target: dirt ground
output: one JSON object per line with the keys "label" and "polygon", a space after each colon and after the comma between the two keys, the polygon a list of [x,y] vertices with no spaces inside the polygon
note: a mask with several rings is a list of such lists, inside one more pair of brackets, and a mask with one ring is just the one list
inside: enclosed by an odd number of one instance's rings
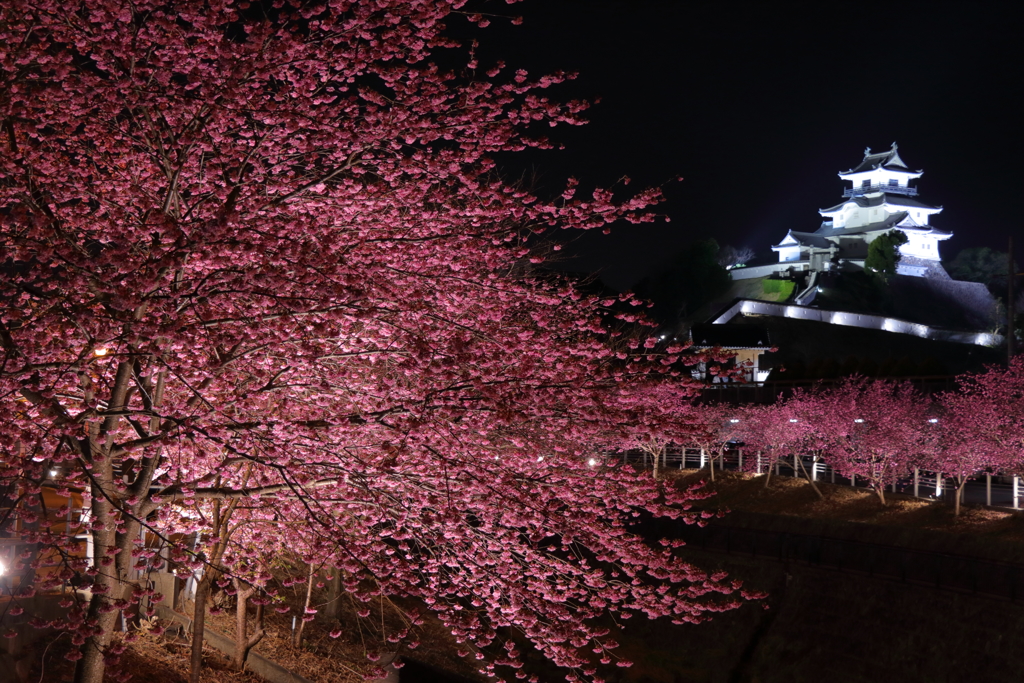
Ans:
{"label": "dirt ground", "polygon": [[[422,626],[413,628],[408,639],[388,644],[388,636],[405,626],[395,604],[386,599],[370,604],[372,617],[357,618],[355,601],[343,594],[337,620],[319,619],[306,625],[302,647],[296,648],[291,645],[291,614],[279,614],[271,610],[265,617],[265,636],[253,651],[315,683],[362,683],[375,666],[367,655],[389,649],[404,655],[435,669],[452,672],[465,680],[483,680],[469,659],[457,658],[455,641],[438,621],[428,618]],[[126,683],[185,683],[189,680],[190,634],[170,623],[143,620],[138,639],[127,645],[119,664],[108,671],[107,681],[114,683],[120,675],[127,675]],[[75,666],[63,657],[72,648],[66,635],[40,645],[37,663],[28,680],[59,683],[72,681]],[[253,673],[232,671],[228,657],[206,644],[201,683],[262,683],[262,679]],[[233,638],[235,621],[234,604],[224,597],[208,616],[206,627]],[[290,603],[301,604],[306,586],[300,585],[282,592]],[[148,626],[161,623],[169,628],[158,636]],[[323,600],[325,591],[315,591],[314,596]],[[254,610],[250,606],[249,615],[251,632]],[[413,648],[409,645],[415,640],[423,644]],[[342,633],[336,638],[332,637],[339,629]],[[314,600],[314,606],[324,606]]]}
{"label": "dirt ground", "polygon": [[[884,508],[874,494],[866,490],[818,482],[825,500],[819,498],[805,480],[774,476],[769,489],[764,489],[763,478],[732,472],[717,472],[715,482],[705,482],[716,494],[700,504],[705,509],[728,512],[802,519],[818,524],[851,524],[896,544],[909,537],[930,539],[931,543],[948,543],[968,554],[1024,560],[1024,514],[973,506],[965,506],[957,518],[948,504],[889,493]],[[422,645],[411,651],[406,643],[387,644],[388,636],[405,627],[396,606],[412,607],[400,601],[370,604],[372,617],[357,619],[355,602],[344,595],[340,600],[338,619],[319,619],[308,624],[303,645],[299,650],[290,645],[291,615],[268,611],[266,622],[267,635],[254,651],[316,683],[360,683],[372,665],[366,654],[386,647],[440,670],[453,672],[461,679],[483,681],[471,658],[457,658],[455,642],[438,621],[429,621],[414,634]],[[143,629],[138,640],[126,647],[119,670],[129,675],[128,683],[187,683],[188,677],[189,635],[176,629],[160,636]],[[73,665],[64,659],[71,640],[66,636],[44,644],[45,656],[28,680],[61,683],[72,680]],[[656,662],[641,644],[652,636],[638,623],[640,638],[623,638],[623,655],[637,660],[637,666],[611,678],[627,681],[642,680],[653,674],[648,670]],[[207,645],[202,683],[261,683],[252,673],[231,671],[226,657]],[[207,626],[233,638],[234,614],[231,598],[221,598],[224,611],[210,615]],[[700,479],[707,480],[707,472],[667,470],[677,485],[689,485]],[[300,607],[306,586],[300,584],[283,592],[292,608]],[[314,591],[314,606],[324,607],[326,591]],[[342,632],[337,639],[329,635],[340,628]]]}
{"label": "dirt ground", "polygon": [[861,488],[817,482],[824,499],[820,499],[805,479],[773,476],[768,489],[764,488],[764,477],[728,471],[715,473],[716,482],[709,482],[707,471],[669,470],[665,474],[675,479],[679,486],[688,486],[701,479],[716,494],[699,505],[703,508],[724,512],[727,523],[729,511],[759,515],[803,518],[821,529],[829,524],[856,525],[867,535],[877,536],[877,542],[901,545],[912,538],[918,546],[936,545],[945,551],[1024,562],[1024,513],[972,505],[963,506],[957,518],[951,503],[886,492],[885,507],[874,492]]}

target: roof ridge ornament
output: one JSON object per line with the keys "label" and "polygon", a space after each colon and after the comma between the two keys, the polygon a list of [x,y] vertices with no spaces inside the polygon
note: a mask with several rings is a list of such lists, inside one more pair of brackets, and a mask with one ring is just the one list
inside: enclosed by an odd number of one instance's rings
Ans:
{"label": "roof ridge ornament", "polygon": [[866,147],[864,153],[865,157],[869,156],[871,153],[871,147]]}

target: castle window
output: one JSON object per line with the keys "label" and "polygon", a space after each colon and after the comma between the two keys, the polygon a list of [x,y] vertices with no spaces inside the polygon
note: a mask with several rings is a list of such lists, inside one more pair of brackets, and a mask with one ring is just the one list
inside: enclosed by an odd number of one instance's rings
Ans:
{"label": "castle window", "polygon": [[896,179],[889,179],[887,184],[891,187],[897,187],[898,185],[898,180]]}
{"label": "castle window", "polygon": [[864,188],[870,187],[871,183],[870,184],[870,180],[863,180],[862,183],[861,187]]}

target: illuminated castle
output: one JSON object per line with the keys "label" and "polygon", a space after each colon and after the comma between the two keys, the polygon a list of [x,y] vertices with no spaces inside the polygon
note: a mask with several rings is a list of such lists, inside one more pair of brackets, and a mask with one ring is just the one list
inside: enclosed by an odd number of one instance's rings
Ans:
{"label": "illuminated castle", "polygon": [[898,267],[898,274],[949,279],[940,263],[939,242],[950,238],[952,233],[936,229],[929,225],[930,216],[941,212],[942,208],[926,204],[916,199],[917,189],[910,186],[910,181],[920,177],[923,171],[910,171],[899,155],[895,142],[887,152],[873,154],[869,147],[859,165],[838,175],[852,185],[844,190],[842,203],[818,211],[825,220],[815,232],[789,231],[783,240],[771,249],[778,253],[779,263],[773,270],[810,271],[814,272],[862,270],[869,245],[875,238],[894,229],[904,232],[909,241],[900,247],[901,257]]}

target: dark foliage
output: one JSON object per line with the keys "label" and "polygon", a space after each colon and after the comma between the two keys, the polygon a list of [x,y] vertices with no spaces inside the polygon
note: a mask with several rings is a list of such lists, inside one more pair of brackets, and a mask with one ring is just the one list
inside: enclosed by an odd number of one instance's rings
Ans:
{"label": "dark foliage", "polygon": [[694,314],[703,306],[722,294],[729,288],[731,281],[729,273],[719,262],[720,247],[713,239],[695,241],[678,253],[665,268],[655,275],[644,279],[635,288],[638,295],[654,302],[653,315],[662,323],[673,324],[686,317]]}
{"label": "dark foliage", "polygon": [[[995,296],[1006,297],[1008,260],[1007,253],[995,250],[988,247],[974,247],[961,250],[953,259],[943,265],[953,279],[985,284]],[[1017,272],[1018,268],[1014,263],[1014,271]]]}
{"label": "dark foliage", "polygon": [[871,242],[868,248],[868,253],[865,262],[865,268],[868,272],[877,273],[883,276],[895,275],[900,258],[899,247],[909,242],[906,234],[898,230],[890,230],[889,232],[881,235]]}

